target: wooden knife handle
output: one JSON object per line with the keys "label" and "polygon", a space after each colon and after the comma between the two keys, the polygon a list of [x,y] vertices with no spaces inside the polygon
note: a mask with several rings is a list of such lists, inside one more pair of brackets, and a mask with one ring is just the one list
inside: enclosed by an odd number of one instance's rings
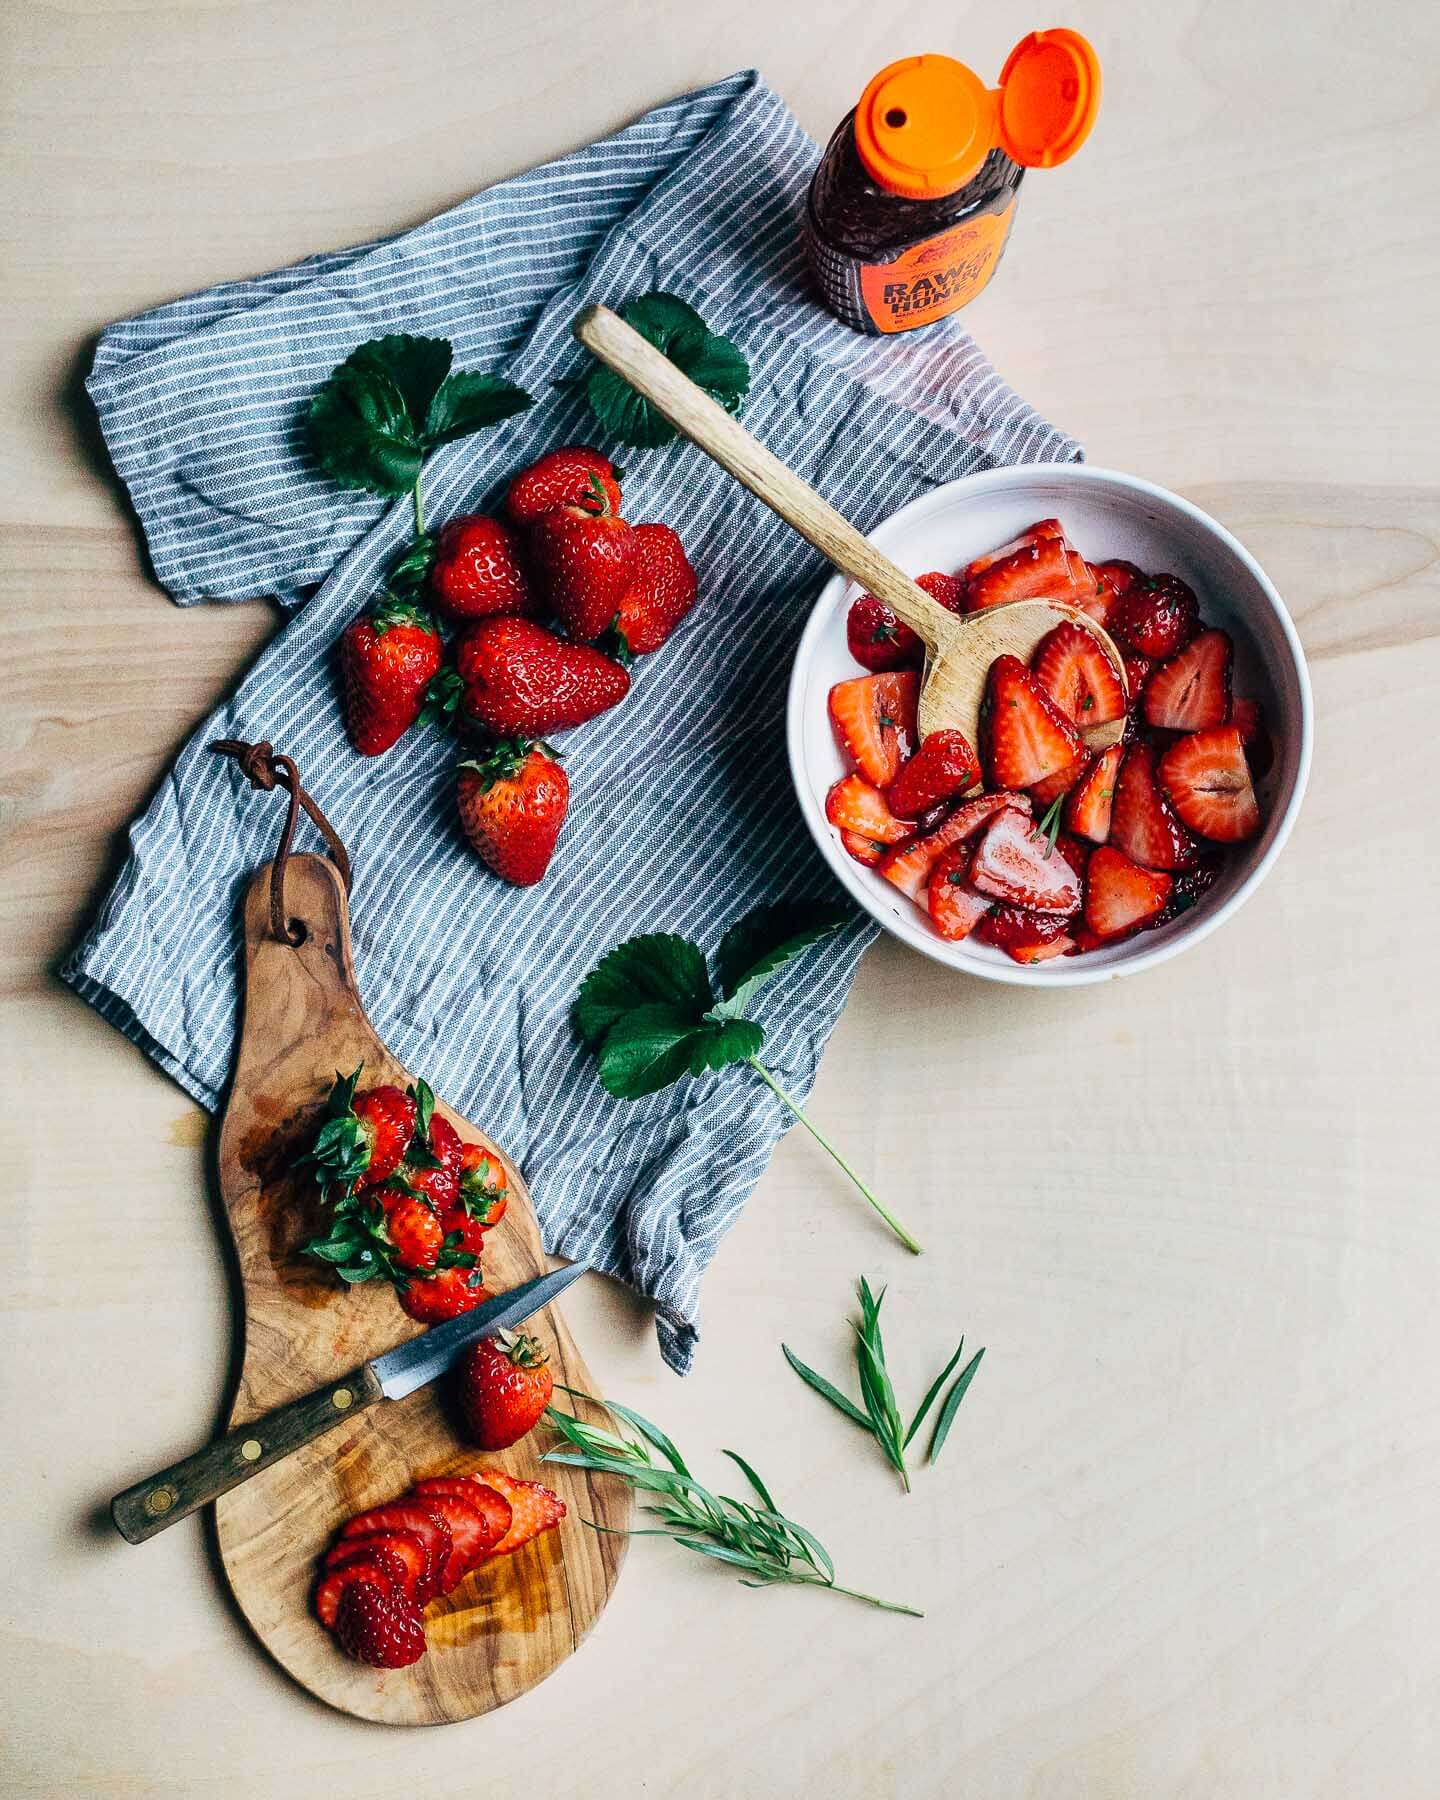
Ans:
{"label": "wooden knife handle", "polygon": [[110,1512],[117,1530],[131,1543],[143,1542],[304,1445],[328,1433],[384,1397],[380,1385],[367,1363],[326,1387],[275,1410],[235,1430],[213,1444],[114,1497]]}
{"label": "wooden knife handle", "polygon": [[955,619],[824,500],[655,347],[610,309],[594,304],[580,313],[573,326],[574,335],[591,353],[654,405],[666,419],[812,544],[837,568],[883,602],[934,649],[941,633],[955,626]]}

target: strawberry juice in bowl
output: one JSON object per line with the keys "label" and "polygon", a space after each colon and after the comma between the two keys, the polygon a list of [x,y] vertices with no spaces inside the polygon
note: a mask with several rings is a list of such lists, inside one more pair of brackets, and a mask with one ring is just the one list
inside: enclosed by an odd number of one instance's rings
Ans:
{"label": "strawberry juice in bowl", "polygon": [[[1258,704],[1270,742],[1270,761],[1254,758],[1254,791],[1260,813],[1258,828],[1242,841],[1204,846],[1214,879],[1204,892],[1188,892],[1176,876],[1173,898],[1158,925],[1026,964],[972,934],[954,942],[940,935],[926,907],[924,890],[915,898],[848,852],[826,810],[827,795],[853,767],[837,738],[827,704],[833,687],[866,673],[847,645],[846,618],[860,588],[836,574],[821,592],[798,648],[788,696],[788,747],[797,796],[808,827],[837,878],[863,908],[893,935],[939,962],[991,979],[1035,986],[1079,985],[1152,966],[1210,934],[1246,900],[1277,858],[1302,801],[1311,756],[1312,702],[1303,653],[1283,602],[1257,562],[1225,529],[1187,501],[1136,477],[1077,464],[1041,464],[996,470],[945,485],[900,510],[869,535],[908,574],[958,571],[1045,519],[1059,519],[1067,537],[1089,564],[1125,561],[1152,575],[1174,574],[1196,592],[1203,624],[1233,640],[1232,695]],[[1157,733],[1157,752],[1180,737]]]}

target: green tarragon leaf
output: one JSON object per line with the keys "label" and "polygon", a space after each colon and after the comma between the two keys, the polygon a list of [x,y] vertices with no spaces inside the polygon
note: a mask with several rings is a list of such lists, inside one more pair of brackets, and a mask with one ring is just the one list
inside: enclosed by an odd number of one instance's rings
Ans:
{"label": "green tarragon leaf", "polygon": [[715,1001],[704,957],[696,945],[678,935],[654,933],[631,938],[612,949],[584,980],[573,1009],[573,1018],[579,1037],[592,1049],[598,1048],[611,1028],[633,1009],[659,1002],[686,1015],[687,1026],[698,1026]]}
{"label": "green tarragon leaf", "polygon": [[850,917],[842,908],[819,902],[793,901],[762,907],[745,916],[727,931],[717,951],[717,973],[723,1001],[712,1010],[716,1018],[739,1017],[760,988],[789,961],[844,926]]}
{"label": "green tarragon leaf", "polygon": [[[676,296],[657,292],[633,300],[620,308],[621,317],[731,413],[737,411],[749,388],[750,372],[744,356],[730,340],[711,332],[696,310]],[[593,412],[603,427],[624,442],[639,448],[654,448],[672,441],[677,435],[675,428],[619,375],[604,367],[596,367],[586,379],[586,395]]]}

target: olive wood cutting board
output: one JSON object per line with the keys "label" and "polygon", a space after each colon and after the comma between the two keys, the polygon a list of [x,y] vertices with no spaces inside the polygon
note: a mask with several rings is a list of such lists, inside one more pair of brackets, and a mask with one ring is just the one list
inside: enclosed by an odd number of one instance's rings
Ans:
{"label": "olive wood cutting board", "polygon": [[[579,1645],[609,1598],[627,1539],[591,1529],[584,1520],[622,1532],[630,1526],[632,1497],[621,1483],[539,1460],[544,1428],[497,1456],[466,1447],[456,1429],[443,1379],[404,1398],[374,1406],[224,1495],[216,1502],[216,1526],[223,1567],[240,1608],[270,1653],[303,1686],[332,1706],[363,1719],[408,1725],[456,1722],[491,1710],[538,1684]],[[320,855],[294,855],[284,876],[285,912],[305,933],[294,947],[271,935],[269,865],[256,875],[246,896],[244,1017],[235,1075],[219,1140],[219,1186],[237,1252],[244,1303],[244,1355],[230,1429],[327,1383],[422,1329],[403,1312],[388,1281],[348,1287],[297,1251],[319,1226],[321,1203],[314,1181],[289,1171],[315,1130],[336,1075],[364,1063],[363,1085],[413,1079],[381,1043],[361,1003],[352,962],[346,895],[337,869]],[[384,1672],[346,1658],[315,1619],[310,1604],[317,1560],[351,1515],[401,1495],[419,1477],[467,1471],[487,1463],[552,1487],[566,1503],[567,1518],[518,1552],[480,1565],[454,1592],[425,1609],[428,1655],[409,1668]],[[488,1239],[482,1267],[488,1291],[506,1290],[548,1268],[529,1195],[516,1167],[483,1132],[437,1099],[437,1107],[467,1140],[485,1143],[509,1184],[509,1208]],[[556,1382],[590,1395],[596,1390],[561,1317],[550,1307],[525,1326],[548,1347]],[[606,1414],[572,1403],[599,1424]]]}

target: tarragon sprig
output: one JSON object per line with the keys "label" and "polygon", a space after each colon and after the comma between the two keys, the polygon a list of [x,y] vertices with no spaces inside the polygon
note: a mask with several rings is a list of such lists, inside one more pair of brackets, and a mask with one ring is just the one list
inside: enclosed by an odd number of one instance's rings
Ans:
{"label": "tarragon sprig", "polygon": [[[626,1407],[609,1401],[600,1403],[639,1434],[637,1439],[624,1439],[551,1406],[545,1416],[568,1448],[552,1449],[541,1459],[619,1478],[638,1491],[654,1496],[654,1503],[640,1509],[663,1523],[617,1535],[667,1537],[684,1549],[739,1569],[742,1586],[767,1587],[785,1584],[827,1589],[884,1610],[923,1618],[921,1611],[838,1584],[830,1553],[808,1529],[782,1514],[761,1478],[744,1458],[732,1450],[724,1452],[741,1470],[760,1504],[712,1493],[693,1477],[676,1446],[658,1427]],[[657,1464],[650,1449],[658,1451],[665,1463]],[[589,1399],[564,1388],[577,1399]]]}
{"label": "tarragon sprig", "polygon": [[[904,1425],[888,1369],[879,1313],[887,1290],[874,1293],[863,1275],[858,1284],[861,1317],[854,1321],[855,1357],[863,1407],[855,1403],[824,1377],[807,1365],[784,1343],[780,1348],[795,1373],[846,1417],[872,1435],[899,1476],[907,1494],[911,1489],[905,1454],[964,1351],[963,1335],[955,1352],[931,1384],[908,1426]],[[984,1355],[983,1346],[966,1365],[947,1395],[938,1416],[929,1447],[928,1459],[933,1465],[949,1433],[954,1417]]]}

